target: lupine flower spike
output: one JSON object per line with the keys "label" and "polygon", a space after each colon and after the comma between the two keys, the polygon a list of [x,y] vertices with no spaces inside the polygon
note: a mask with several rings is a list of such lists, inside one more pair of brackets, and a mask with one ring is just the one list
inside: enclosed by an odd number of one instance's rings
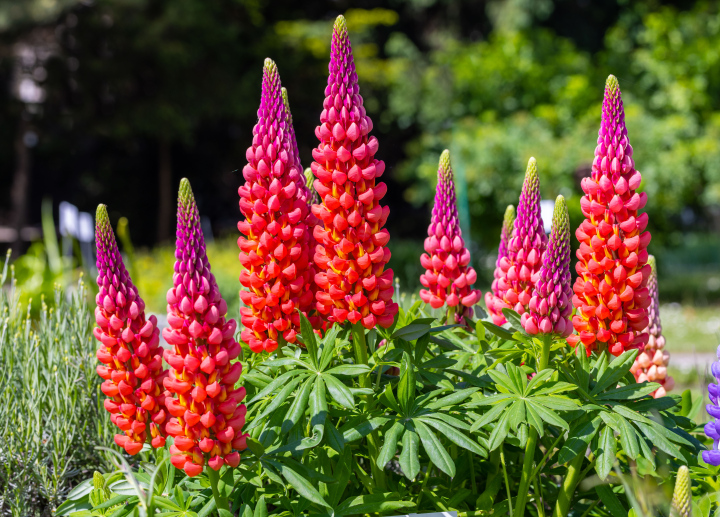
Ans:
{"label": "lupine flower spike", "polygon": [[711,372],[715,382],[708,385],[710,404],[706,404],[706,410],[712,419],[704,426],[704,431],[707,436],[713,440],[713,445],[711,450],[707,450],[702,452],[703,461],[714,466],[720,466],[720,346],[718,346],[716,353],[718,361],[712,363],[711,368]]}
{"label": "lupine flower spike", "polygon": [[641,174],[634,168],[633,151],[628,139],[620,90],[617,80],[612,74],[607,80],[602,111],[602,118],[591,175],[582,180],[581,186],[585,194],[581,199],[581,209],[585,219],[575,233],[581,245],[576,253],[579,260],[576,266],[578,277],[574,285],[573,303],[577,310],[572,323],[579,334],[568,336],[568,342],[573,346],[582,341],[589,354],[600,345],[616,356],[629,349],[641,348],[647,343],[648,307],[651,301],[646,285],[650,272],[647,249],[651,236],[645,229],[648,223],[648,215],[638,213],[647,203],[647,194],[635,192],[641,181]]}
{"label": "lupine flower spike", "polygon": [[259,121],[253,129],[253,142],[246,152],[248,163],[242,170],[246,183],[239,188],[241,214],[245,217],[237,225],[243,235],[237,240],[241,251],[239,258],[244,269],[240,276],[240,282],[248,291],[241,290],[240,298],[247,307],[241,309],[242,322],[245,327],[241,336],[254,352],[275,351],[281,339],[294,344],[300,325],[299,310],[305,312],[312,306],[309,236],[306,221],[309,212],[306,194],[304,178],[296,156],[292,130],[282,96],[280,80],[276,65],[272,60],[266,59],[264,68],[261,105],[258,111]]}
{"label": "lupine flower spike", "polygon": [[532,335],[540,333],[545,334],[556,334],[562,337],[567,337],[572,331],[570,316],[572,311],[571,300],[572,294],[571,285],[570,262],[571,255],[569,217],[567,206],[563,196],[558,196],[554,208],[551,233],[547,248],[543,256],[542,264],[534,288],[532,297],[529,303],[529,311],[522,315],[521,322],[528,333]]}
{"label": "lupine flower spike", "polygon": [[[515,217],[515,207],[509,204],[505,212],[501,232],[500,243],[498,249],[498,255],[495,268],[493,275],[494,279],[491,285],[491,292],[485,292],[485,303],[488,308],[493,300],[493,296],[499,296],[500,291],[498,287],[498,281],[502,274],[502,270],[500,267],[500,262],[503,258],[507,257],[509,244],[512,234]],[[495,323],[501,325],[505,323],[505,318],[501,315],[491,314]]]}
{"label": "lupine flower spike", "polygon": [[[296,136],[293,124],[292,114],[291,114],[288,94],[286,88],[282,87],[281,92],[283,100],[283,105],[287,122],[288,132],[290,144],[292,148],[295,161],[294,165],[299,172],[303,170],[300,159]],[[311,191],[308,187],[307,180],[303,174],[297,176],[297,184],[300,198],[304,200],[310,207],[311,199]]]}
{"label": "lupine flower spike", "polygon": [[649,255],[648,262],[651,268],[651,273],[647,285],[650,295],[650,305],[648,309],[649,323],[646,331],[649,335],[648,341],[643,350],[637,357],[631,369],[638,383],[647,381],[659,383],[661,387],[653,393],[654,397],[658,398],[666,395],[674,386],[674,379],[667,375],[667,366],[669,362],[670,355],[665,349],[665,339],[662,333],[659,311],[659,302],[656,264],[654,256]]}
{"label": "lupine flower spike", "polygon": [[384,162],[374,158],[378,148],[378,139],[369,136],[373,121],[367,116],[359,91],[358,80],[344,16],[338,16],[332,36],[328,83],[325,92],[326,96],[316,134],[321,143],[312,152],[314,160],[311,168],[317,179],[313,184],[323,202],[313,206],[313,213],[324,223],[315,227],[314,234],[318,244],[314,259],[319,271],[315,278],[319,289],[316,295],[318,310],[331,322],[343,323],[348,320],[354,324],[360,322],[367,330],[376,326],[390,327],[399,306],[392,301],[393,289],[393,271],[385,267],[391,256],[387,245],[390,235],[383,227],[389,214],[389,208],[379,205],[387,190],[386,184],[376,182],[385,170]]}
{"label": "lupine flower spike", "polygon": [[421,299],[436,309],[446,305],[454,310],[458,320],[462,320],[464,316],[472,316],[472,306],[479,301],[481,293],[472,287],[477,278],[476,272],[470,265],[470,251],[465,247],[459,223],[453,174],[450,162],[449,150],[445,150],[440,158],[435,199],[428,235],[424,243],[425,252],[420,257],[421,265],[427,270],[420,277],[421,284],[427,288],[420,291]]}
{"label": "lupine flower spike", "polygon": [[242,349],[233,336],[236,329],[235,319],[226,320],[227,305],[221,295],[208,260],[197,207],[188,181],[183,179],[180,186],[173,286],[167,293],[169,328],[164,329],[163,336],[171,348],[165,350],[164,356],[171,369],[170,376],[165,379],[165,386],[178,398],[166,398],[166,405],[172,417],[166,426],[168,433],[174,437],[174,443],[170,448],[172,464],[190,476],[199,474],[206,463],[216,471],[224,464],[234,467],[239,464],[240,456],[237,451],[245,448],[247,435],[242,434],[246,411],[245,405],[241,404],[245,396],[245,387],[234,388],[242,370],[241,362],[232,362]]}
{"label": "lupine flower spike", "polygon": [[102,345],[97,352],[97,357],[102,364],[97,367],[97,373],[105,380],[100,387],[107,398],[103,404],[111,414],[111,421],[124,432],[115,436],[115,443],[131,455],[138,454],[150,434],[152,446],[157,448],[165,445],[165,427],[167,416],[164,402],[166,394],[162,387],[164,378],[167,374],[162,365],[162,349],[159,345],[159,334],[155,315],[146,319],[144,311],[145,305],[124,266],[107,213],[105,205],[98,205],[96,217],[97,267],[99,292],[96,298],[95,316],[97,325],[92,332]]}
{"label": "lupine flower spike", "polygon": [[527,168],[513,229],[507,250],[507,256],[499,260],[500,274],[497,280],[498,295],[491,298],[488,308],[496,325],[506,321],[501,309],[510,308],[522,315],[527,312],[533,290],[542,262],[542,257],[547,245],[547,238],[545,234],[541,215],[539,179],[536,160],[530,157]]}
{"label": "lupine flower spike", "polygon": [[690,472],[688,467],[683,464],[678,470],[675,487],[674,488],[670,515],[673,517],[691,517],[692,513],[692,500]]}

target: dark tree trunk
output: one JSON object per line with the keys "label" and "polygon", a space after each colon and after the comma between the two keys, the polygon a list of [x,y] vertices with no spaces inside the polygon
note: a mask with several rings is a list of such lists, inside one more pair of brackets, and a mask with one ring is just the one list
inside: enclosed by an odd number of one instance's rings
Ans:
{"label": "dark tree trunk", "polygon": [[172,175],[171,152],[171,145],[169,141],[165,140],[160,140],[159,145],[159,189],[157,239],[158,243],[168,242],[170,235],[170,227],[172,212]]}
{"label": "dark tree trunk", "polygon": [[26,113],[22,112],[19,119],[17,132],[14,144],[16,162],[11,192],[12,214],[12,225],[17,233],[13,247],[13,256],[17,257],[23,252],[22,229],[26,226],[28,189],[29,185],[30,167],[30,152],[24,141],[25,135],[29,128],[29,124],[26,118]]}

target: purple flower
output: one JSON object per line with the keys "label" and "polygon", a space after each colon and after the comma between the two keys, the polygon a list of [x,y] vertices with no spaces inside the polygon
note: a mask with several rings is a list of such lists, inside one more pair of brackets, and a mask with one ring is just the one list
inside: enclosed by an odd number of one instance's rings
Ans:
{"label": "purple flower", "polygon": [[711,369],[713,375],[717,383],[709,383],[708,390],[711,403],[706,406],[707,413],[714,419],[707,423],[704,428],[705,434],[714,441],[712,450],[702,452],[703,460],[707,463],[716,466],[720,466],[720,450],[718,450],[720,442],[720,421],[717,420],[720,418],[720,407],[718,397],[720,394],[720,345],[717,352],[718,361],[712,364]]}

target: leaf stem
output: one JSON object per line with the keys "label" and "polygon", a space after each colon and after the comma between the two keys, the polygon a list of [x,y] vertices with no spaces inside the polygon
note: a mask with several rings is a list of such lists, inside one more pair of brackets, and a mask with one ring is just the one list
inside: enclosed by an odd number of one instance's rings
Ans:
{"label": "leaf stem", "polygon": [[559,492],[553,514],[553,517],[564,517],[568,514],[568,510],[577,485],[579,483],[582,464],[585,459],[585,455],[581,453],[576,456],[569,464],[565,480]]}
{"label": "leaf stem", "polygon": [[517,497],[514,516],[519,517],[523,517],[525,513],[525,508],[529,489],[532,478],[533,463],[538,436],[537,432],[534,428],[530,427],[528,440],[526,445],[520,482]]}
{"label": "leaf stem", "polygon": [[539,372],[547,368],[549,361],[550,352],[552,341],[552,334],[542,334],[542,347],[540,356],[538,359],[537,368],[538,372]]}
{"label": "leaf stem", "polygon": [[216,471],[208,466],[207,471],[213,495],[218,510],[225,510],[230,511],[227,499],[220,493],[218,486],[220,479],[220,475],[218,471]]}
{"label": "leaf stem", "polygon": [[510,488],[505,461],[504,455],[504,451],[501,444],[500,449],[500,456],[503,473],[507,494],[509,511],[509,515],[512,516],[513,514],[512,501]]}
{"label": "leaf stem", "polygon": [[469,454],[470,469],[471,475],[471,485],[473,494],[477,494],[477,489],[475,476],[474,463],[474,459],[473,454]]}
{"label": "leaf stem", "polygon": [[424,490],[430,477],[430,473],[433,467],[432,461],[430,460],[427,467],[424,477],[423,481],[416,506],[417,510],[420,511],[420,504],[422,500]]}

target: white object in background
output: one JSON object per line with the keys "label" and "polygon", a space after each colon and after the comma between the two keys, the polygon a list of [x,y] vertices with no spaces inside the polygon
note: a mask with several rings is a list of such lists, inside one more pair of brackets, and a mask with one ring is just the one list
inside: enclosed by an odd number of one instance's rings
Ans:
{"label": "white object in background", "polygon": [[87,243],[93,242],[94,238],[94,221],[93,217],[90,213],[80,212],[78,218],[78,226],[77,237],[79,241]]}
{"label": "white object in background", "polygon": [[457,517],[457,511],[452,511],[450,512],[442,512],[430,513],[414,514],[416,513],[411,514],[407,514],[396,516],[394,517]]}
{"label": "white object in background", "polygon": [[548,235],[551,231],[552,220],[554,208],[554,201],[550,200],[541,200],[540,204],[541,212],[541,216],[543,220],[544,231]]}
{"label": "white object in background", "polygon": [[61,202],[59,206],[59,228],[60,234],[64,237],[78,237],[78,227],[79,211],[77,207],[68,202]]}

